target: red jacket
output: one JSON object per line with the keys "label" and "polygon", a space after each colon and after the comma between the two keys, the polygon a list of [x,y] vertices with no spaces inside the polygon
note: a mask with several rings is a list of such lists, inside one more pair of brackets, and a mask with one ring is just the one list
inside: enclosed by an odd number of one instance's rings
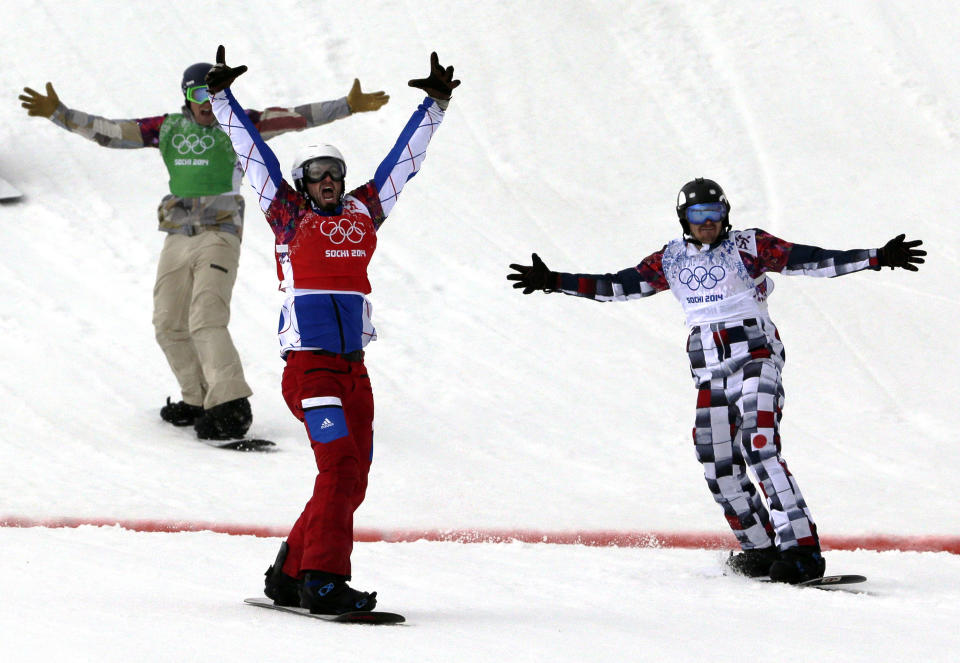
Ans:
{"label": "red jacket", "polygon": [[367,268],[377,245],[376,231],[384,217],[376,188],[372,181],[346,194],[338,211],[328,214],[316,211],[306,196],[296,191],[284,181],[281,185],[267,212],[267,219],[276,234],[276,255],[278,275],[282,288],[328,290],[369,294],[371,289],[367,274]]}

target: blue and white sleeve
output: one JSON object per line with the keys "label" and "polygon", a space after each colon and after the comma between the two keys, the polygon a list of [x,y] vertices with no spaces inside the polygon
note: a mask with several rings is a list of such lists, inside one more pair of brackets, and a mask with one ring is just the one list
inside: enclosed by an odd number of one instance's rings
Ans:
{"label": "blue and white sleeve", "polygon": [[427,147],[444,117],[444,112],[432,98],[428,97],[418,107],[404,128],[392,149],[378,167],[374,177],[384,217],[388,216],[405,184],[417,174],[424,160]]}
{"label": "blue and white sleeve", "polygon": [[278,160],[244,110],[236,100],[228,88],[216,93],[212,98],[212,109],[222,129],[229,136],[241,167],[245,174],[247,182],[257,194],[261,210],[266,213],[283,179],[282,173]]}

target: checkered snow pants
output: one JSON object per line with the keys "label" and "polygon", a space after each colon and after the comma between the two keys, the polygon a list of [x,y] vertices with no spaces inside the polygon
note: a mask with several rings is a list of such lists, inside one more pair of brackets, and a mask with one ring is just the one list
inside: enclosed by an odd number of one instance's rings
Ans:
{"label": "checkered snow pants", "polygon": [[[731,323],[716,323],[693,328],[688,341],[688,353],[698,389],[696,422],[693,434],[697,458],[702,464],[708,486],[743,549],[768,547],[772,544],[783,550],[797,545],[819,546],[816,528],[799,488],[781,455],[779,428],[784,400],[781,372],[785,356],[776,328],[769,320],[748,319]],[[762,495],[758,492],[753,481],[758,482]]]}

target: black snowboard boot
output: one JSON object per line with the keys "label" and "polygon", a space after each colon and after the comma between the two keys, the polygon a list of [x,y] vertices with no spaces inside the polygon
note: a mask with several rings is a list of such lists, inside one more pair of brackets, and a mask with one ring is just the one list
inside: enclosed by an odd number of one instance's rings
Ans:
{"label": "black snowboard boot", "polygon": [[163,420],[175,426],[181,427],[194,425],[195,421],[203,414],[203,410],[202,406],[189,405],[182,400],[173,404],[168,396],[166,400],[166,405],[161,408],[160,415]]}
{"label": "black snowboard boot", "polygon": [[197,419],[193,426],[199,439],[220,440],[239,439],[244,437],[252,422],[252,413],[248,399],[244,397],[223,403],[204,411],[202,416]]}
{"label": "black snowboard boot", "polygon": [[817,578],[823,577],[825,570],[825,561],[821,554],[819,547],[813,546],[801,546],[786,549],[780,552],[780,559],[771,565],[769,573],[771,581],[795,584]]}
{"label": "black snowboard boot", "polygon": [[736,554],[732,553],[725,563],[727,569],[734,574],[753,578],[767,576],[773,563],[780,559],[776,547],[766,547],[768,548],[748,549]]}
{"label": "black snowboard boot", "polygon": [[363,592],[352,588],[347,585],[347,577],[319,571],[306,571],[300,593],[300,607],[309,609],[312,614],[340,614],[357,611],[372,611],[376,605],[376,592],[371,593]]}
{"label": "black snowboard boot", "polygon": [[274,564],[268,568],[265,574],[265,582],[264,595],[273,600],[276,605],[291,607],[300,607],[299,591],[300,583],[294,578],[286,574],[282,570],[289,548],[288,544],[284,541],[281,545]]}

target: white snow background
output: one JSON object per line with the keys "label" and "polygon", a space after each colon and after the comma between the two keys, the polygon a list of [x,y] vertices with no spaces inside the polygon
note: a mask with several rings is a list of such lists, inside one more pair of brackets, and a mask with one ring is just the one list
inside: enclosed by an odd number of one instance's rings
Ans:
{"label": "white snow background", "polygon": [[[0,173],[27,195],[22,203],[0,206],[0,519],[154,520],[284,529],[294,522],[313,485],[314,465],[303,431],[281,401],[273,238],[247,189],[247,225],[230,327],[253,389],[254,435],[278,441],[277,454],[243,454],[212,449],[158,419],[159,406],[178,390],[152,334],[152,286],[161,243],[154,211],[167,186],[159,152],[107,150],[23,112],[16,95],[51,80],[66,105],[117,119],[177,112],[181,71],[225,45],[229,64],[250,66],[233,91],[245,106],[291,105],[343,96],[354,79],[392,96],[384,109],[270,141],[285,168],[303,142],[333,142],[346,154],[351,187],[369,177],[422,97],[405,82],[426,75],[431,50],[463,80],[424,164],[381,231],[371,274],[378,339],[366,355],[377,401],[375,457],[368,495],[355,524],[365,529],[728,532],[709,494],[690,442],[695,396],[684,353],[685,327],[673,296],[606,305],[557,295],[523,297],[504,280],[510,262],[528,263],[533,250],[553,269],[603,273],[634,265],[680,231],[673,208],[678,187],[697,175],[719,180],[729,195],[735,227],[760,227],[788,240],[839,249],[877,247],[901,231],[924,240],[929,262],[920,272],[864,272],[834,280],[777,277],[770,306],[787,348],[784,454],[825,537],[959,535],[956,349],[945,340],[958,329],[958,169],[960,165],[960,21],[954,1],[639,2],[623,0],[509,2],[280,0],[264,5],[210,2],[15,2],[1,43]],[[0,656],[6,661],[690,661],[955,661],[960,640],[960,557],[946,552],[828,551],[828,572],[867,574],[866,595],[807,590],[720,576],[722,551],[507,543],[358,543],[354,555],[354,586],[379,591],[380,607],[407,615],[402,627],[339,626],[246,607],[241,598],[257,595],[281,539],[199,532],[155,533],[87,526],[79,528],[0,527]]]}

